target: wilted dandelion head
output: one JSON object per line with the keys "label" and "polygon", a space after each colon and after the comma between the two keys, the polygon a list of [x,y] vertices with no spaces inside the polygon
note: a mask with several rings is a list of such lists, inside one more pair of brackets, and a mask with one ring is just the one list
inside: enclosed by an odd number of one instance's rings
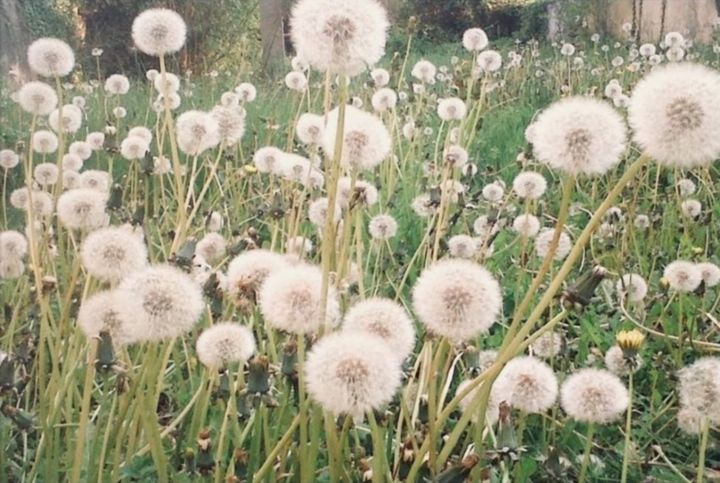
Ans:
{"label": "wilted dandelion head", "polygon": [[563,382],[560,393],[561,406],[572,419],[583,422],[605,424],[617,420],[626,409],[629,403],[629,397],[627,389],[619,378],[608,370],[589,368],[585,368],[575,372]]}
{"label": "wilted dandelion head", "polygon": [[465,49],[471,52],[478,52],[486,48],[489,42],[488,37],[484,30],[477,28],[470,28],[463,33],[462,44]]}
{"label": "wilted dandelion head", "polygon": [[205,306],[200,288],[189,275],[170,265],[154,265],[135,271],[124,278],[118,288],[126,299],[123,311],[131,322],[131,329],[142,335],[143,339],[153,341],[174,338],[191,330],[200,317]]}
{"label": "wilted dandelion head", "polygon": [[205,112],[194,110],[183,112],[177,119],[177,133],[178,147],[186,154],[193,156],[198,155],[211,148],[215,147],[220,141],[220,132],[218,122],[211,114]]}
{"label": "wilted dandelion head", "polygon": [[56,132],[70,133],[74,133],[78,131],[82,124],[82,111],[72,104],[62,105],[62,114],[60,109],[56,109],[49,114],[48,121],[49,126]]}
{"label": "wilted dandelion head", "polygon": [[378,336],[351,331],[327,335],[318,341],[308,355],[305,367],[305,372],[308,394],[325,409],[335,414],[347,414],[359,419],[368,411],[379,408],[389,402],[400,387],[401,372],[397,357]]}
{"label": "wilted dandelion head", "polygon": [[59,169],[55,163],[40,163],[35,166],[33,172],[35,181],[41,186],[45,187],[54,185],[59,180]]}
{"label": "wilted dandelion head", "polygon": [[499,284],[489,271],[472,261],[452,259],[437,262],[424,270],[416,282],[412,292],[413,306],[418,317],[430,332],[457,341],[467,340],[487,331],[495,322],[502,306],[502,298]]}
{"label": "wilted dandelion head", "polygon": [[520,199],[538,199],[545,193],[547,186],[547,181],[540,173],[529,171],[525,171],[518,174],[514,179],[512,185],[513,190]]}
{"label": "wilted dandelion head", "polygon": [[114,283],[118,282],[131,273],[145,267],[147,263],[147,250],[143,241],[139,236],[121,227],[109,227],[96,230],[89,234],[82,243],[80,251],[81,260],[88,273],[99,280]]}
{"label": "wilted dandelion head", "polygon": [[185,22],[179,14],[169,9],[161,8],[151,8],[142,12],[134,19],[132,27],[132,38],[137,48],[145,54],[157,57],[174,53],[182,49],[186,39],[187,29]]}
{"label": "wilted dandelion head", "polygon": [[624,275],[617,281],[616,286],[618,293],[621,298],[626,297],[629,302],[641,302],[646,296],[648,289],[647,284],[643,277],[638,274],[633,273],[629,273]]}
{"label": "wilted dandelion head", "polygon": [[551,367],[538,359],[530,356],[523,356],[510,360],[503,369],[494,384],[493,389],[496,393],[499,400],[504,401],[510,405],[527,413],[542,413],[554,405],[558,395],[558,381]]}
{"label": "wilted dandelion head", "polygon": [[[550,250],[554,236],[555,228],[544,228],[535,238],[535,250],[537,255],[542,258],[546,257]],[[572,242],[568,234],[565,231],[561,231],[554,257],[555,260],[562,260],[568,255],[572,247]]]}
{"label": "wilted dandelion head", "polygon": [[49,130],[39,130],[34,133],[32,137],[32,147],[35,152],[42,154],[49,154],[55,152],[58,148],[59,142],[57,136]]}
{"label": "wilted dandelion head", "polygon": [[324,321],[321,316],[322,309],[321,298],[322,273],[319,268],[309,265],[298,265],[275,271],[270,274],[262,285],[259,295],[259,305],[266,323],[274,328],[295,334],[302,334],[316,331],[327,324],[333,325],[337,324],[339,316],[339,305],[334,288],[330,287],[328,294]]}
{"label": "wilted dandelion head", "polygon": [[203,365],[210,369],[221,369],[234,362],[245,363],[255,352],[256,348],[255,337],[249,328],[234,322],[221,322],[213,325],[202,332],[198,338],[196,348],[198,358]]}
{"label": "wilted dandelion head", "polygon": [[370,235],[373,240],[388,240],[392,238],[397,234],[398,226],[397,221],[391,215],[385,214],[380,214],[375,216],[369,221],[368,228]]}
{"label": "wilted dandelion head", "polygon": [[609,371],[619,376],[625,376],[638,370],[642,364],[642,359],[635,354],[629,357],[625,353],[621,347],[617,345],[614,345],[606,351],[604,358],[605,365]]}
{"label": "wilted dandelion head", "polygon": [[[359,170],[371,170],[383,161],[391,153],[392,140],[389,132],[385,125],[377,116],[348,105],[346,108],[343,138],[341,163],[345,168]],[[336,136],[338,123],[339,109],[335,108],[328,115],[326,127],[324,132],[322,148],[330,157],[334,153]]]}
{"label": "wilted dandelion head", "polygon": [[442,120],[447,122],[455,120],[462,120],[465,116],[467,112],[467,107],[465,103],[462,99],[455,97],[445,98],[438,101],[437,111],[439,116]]}
{"label": "wilted dandelion head", "polygon": [[44,77],[63,77],[67,75],[72,71],[75,61],[74,53],[68,44],[61,40],[54,38],[42,38],[36,40],[29,45],[27,52],[27,58],[30,69],[37,74]]}
{"label": "wilted dandelion head", "polygon": [[137,342],[137,335],[131,329],[127,315],[123,308],[127,300],[123,293],[116,290],[98,292],[83,300],[78,311],[77,320],[78,325],[87,338],[98,338],[101,332],[105,332],[110,335],[114,344],[120,346]]}
{"label": "wilted dandelion head", "polygon": [[638,83],[633,92],[629,110],[629,123],[633,129],[635,142],[659,163],[672,167],[689,168],[708,165],[720,155],[720,138],[716,135],[720,127],[720,74],[709,68],[694,63],[683,63],[663,66],[655,69]]}
{"label": "wilted dandelion head", "polygon": [[299,57],[318,70],[351,77],[359,74],[378,62],[384,54],[387,31],[389,25],[385,9],[376,0],[300,0],[293,8],[290,20],[291,38]]}
{"label": "wilted dandelion head", "polygon": [[691,410],[704,418],[708,418],[715,424],[720,424],[720,357],[702,357],[678,372],[678,391],[681,407]]}
{"label": "wilted dandelion head", "polygon": [[28,244],[24,235],[19,232],[12,230],[8,230],[0,232],[0,259],[22,259],[27,254]]}
{"label": "wilted dandelion head", "polygon": [[572,175],[596,175],[603,174],[616,165],[625,149],[626,129],[623,119],[614,109],[604,102],[586,97],[571,97],[556,102],[544,110],[533,124],[534,128],[532,140],[535,155],[537,159],[551,167]]}
{"label": "wilted dandelion head", "polygon": [[105,211],[108,195],[105,193],[91,189],[74,189],[64,193],[58,198],[57,207],[57,213],[59,221],[68,229],[75,230],[91,231],[106,225],[110,219]]}
{"label": "wilted dandelion head", "polygon": [[19,158],[18,154],[13,151],[9,149],[0,150],[0,167],[4,170],[8,170],[13,168],[19,164]]}
{"label": "wilted dandelion head", "polygon": [[554,331],[550,331],[544,333],[533,342],[531,346],[532,354],[543,359],[552,359],[558,356],[562,351],[565,341],[562,335]]}
{"label": "wilted dandelion head", "polygon": [[357,331],[370,333],[378,337],[390,348],[392,355],[402,361],[412,352],[415,342],[415,329],[414,324],[402,306],[390,299],[374,297],[357,303],[350,308],[345,316],[342,328],[346,331]]}
{"label": "wilted dandelion head", "polygon": [[229,263],[227,271],[228,285],[228,291],[239,302],[251,301],[254,305],[256,294],[267,277],[276,271],[284,269],[288,266],[287,260],[280,254],[264,249],[248,250],[238,255]]}
{"label": "wilted dandelion head", "polygon": [[18,101],[23,110],[31,114],[42,116],[50,114],[57,106],[58,100],[55,90],[50,86],[42,82],[34,81],[25,84],[18,90]]}
{"label": "wilted dandelion head", "polygon": [[513,221],[512,227],[514,231],[523,236],[531,238],[537,235],[541,226],[539,219],[535,216],[531,214],[523,214],[516,217]]}
{"label": "wilted dandelion head", "polygon": [[296,136],[303,144],[312,145],[318,145],[322,142],[325,126],[323,116],[310,113],[303,113],[298,119],[296,126]]}
{"label": "wilted dandelion head", "polygon": [[666,266],[664,270],[663,275],[672,289],[681,292],[691,292],[698,288],[698,287],[703,280],[701,271],[696,264],[688,261],[681,260],[677,260]]}

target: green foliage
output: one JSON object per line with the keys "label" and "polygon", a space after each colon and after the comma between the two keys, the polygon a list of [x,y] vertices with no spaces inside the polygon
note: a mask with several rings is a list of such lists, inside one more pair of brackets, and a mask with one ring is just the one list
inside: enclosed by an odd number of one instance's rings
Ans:
{"label": "green foliage", "polygon": [[19,3],[21,7],[31,34],[33,38],[46,37],[55,37],[64,39],[71,43],[75,40],[73,22],[69,10],[60,5],[57,0],[24,0]]}

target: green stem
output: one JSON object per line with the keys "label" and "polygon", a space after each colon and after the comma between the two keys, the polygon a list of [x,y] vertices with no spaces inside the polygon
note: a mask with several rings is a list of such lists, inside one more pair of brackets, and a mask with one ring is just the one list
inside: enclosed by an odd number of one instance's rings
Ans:
{"label": "green stem", "polygon": [[592,447],[593,439],[596,427],[594,423],[589,423],[587,428],[585,448],[579,476],[578,483],[584,483],[586,480],[590,459]]}

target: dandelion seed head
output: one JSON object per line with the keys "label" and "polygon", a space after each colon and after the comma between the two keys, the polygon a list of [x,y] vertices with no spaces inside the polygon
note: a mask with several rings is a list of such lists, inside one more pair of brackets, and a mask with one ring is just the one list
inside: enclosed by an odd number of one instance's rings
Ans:
{"label": "dandelion seed head", "polygon": [[58,198],[57,207],[57,213],[59,221],[68,229],[73,230],[91,231],[107,225],[109,221],[109,217],[105,211],[108,197],[106,193],[91,189],[76,189],[65,192]]}
{"label": "dandelion seed head", "polygon": [[624,275],[616,282],[616,288],[620,297],[626,297],[628,301],[637,303],[642,301],[647,294],[648,288],[647,283],[641,275],[634,273],[629,273]]}
{"label": "dandelion seed head", "polygon": [[98,338],[101,332],[105,332],[110,335],[114,345],[122,346],[136,342],[137,338],[130,328],[130,324],[126,318],[126,312],[122,309],[126,301],[123,293],[115,290],[97,292],[84,300],[80,306],[77,317],[77,324],[87,338]]}
{"label": "dandelion seed head", "polygon": [[75,63],[75,58],[74,53],[68,44],[61,40],[54,38],[42,38],[36,40],[29,45],[27,52],[27,58],[30,69],[37,74],[44,77],[66,77],[72,70]]}
{"label": "dandelion seed head", "polygon": [[147,263],[147,250],[142,239],[120,227],[106,227],[94,231],[88,235],[82,243],[80,250],[81,261],[88,274],[104,282],[117,283],[130,274],[145,267]]}
{"label": "dandelion seed head", "polygon": [[[536,253],[540,258],[545,258],[549,252],[555,232],[555,228],[544,228],[535,238],[535,247]],[[556,260],[562,260],[568,255],[572,247],[572,242],[568,234],[564,231],[562,231],[559,238],[554,258]]]}
{"label": "dandelion seed head", "polygon": [[477,240],[469,235],[464,235],[455,235],[448,240],[448,249],[451,256],[457,258],[469,259],[474,257],[477,253],[479,248]]}
{"label": "dandelion seed head", "polygon": [[197,339],[196,348],[198,358],[203,365],[210,369],[221,369],[234,362],[245,363],[256,351],[255,337],[249,328],[234,322],[219,322],[204,330]]}
{"label": "dandelion seed head", "polygon": [[497,393],[497,398],[526,413],[541,413],[546,411],[555,404],[558,394],[558,381],[551,367],[537,358],[529,356],[522,356],[513,359],[506,364],[493,386],[493,391]]}
{"label": "dandelion seed head", "polygon": [[467,107],[464,101],[456,97],[449,98],[446,98],[439,100],[437,108],[438,115],[442,120],[447,122],[455,120],[462,120],[466,115],[467,111]]}
{"label": "dandelion seed head", "polygon": [[720,424],[720,357],[703,357],[698,359],[693,363],[685,367],[678,372],[678,392],[681,406],[696,413],[704,418],[708,418],[715,424]]}
{"label": "dandelion seed head", "polygon": [[149,143],[145,138],[137,136],[129,136],[122,141],[120,147],[120,152],[123,157],[128,160],[138,160],[143,159],[149,150]]}
{"label": "dandelion seed head", "polygon": [[[381,120],[374,115],[351,106],[346,106],[341,162],[346,169],[371,170],[381,163],[391,152],[392,141],[389,131]],[[334,154],[335,141],[338,123],[339,109],[335,108],[329,113],[322,144],[323,150],[330,155]]]}
{"label": "dandelion seed head", "polygon": [[22,109],[31,114],[40,116],[44,116],[49,114],[56,109],[58,102],[57,94],[51,86],[42,82],[32,81],[23,85],[18,92],[18,101]]}
{"label": "dandelion seed head", "polygon": [[249,297],[254,304],[257,293],[267,277],[276,271],[284,269],[288,266],[287,260],[280,254],[264,249],[256,249],[241,253],[231,260],[227,268],[228,289],[229,293],[238,301]]}
{"label": "dandelion seed head", "polygon": [[219,262],[226,255],[227,243],[223,236],[215,232],[211,232],[206,234],[203,238],[199,240],[196,246],[195,253],[200,256],[208,262],[212,264]]}
{"label": "dandelion seed head", "polygon": [[681,292],[691,292],[698,288],[702,280],[702,273],[696,264],[688,261],[678,260],[667,265],[664,270],[663,275],[672,289]]}
{"label": "dandelion seed head", "polygon": [[398,228],[397,221],[391,215],[385,214],[380,214],[373,217],[368,224],[368,230],[372,239],[380,241],[388,240],[396,236]]}
{"label": "dandelion seed head", "polygon": [[50,131],[46,130],[39,130],[34,133],[32,137],[32,147],[34,151],[40,154],[49,154],[53,153],[58,149],[59,141],[56,135]]}
{"label": "dandelion seed head", "polygon": [[532,353],[537,357],[544,359],[553,359],[559,356],[565,343],[564,337],[559,333],[554,331],[550,331],[544,333],[533,342],[531,346]]}
{"label": "dandelion seed head", "polygon": [[303,144],[310,145],[318,145],[322,142],[324,133],[325,125],[323,116],[310,113],[303,113],[298,119],[296,127],[296,136]]}
{"label": "dandelion seed head", "polygon": [[578,421],[592,423],[606,424],[617,420],[626,409],[629,403],[629,397],[627,389],[619,378],[608,370],[589,368],[585,368],[575,372],[565,379],[561,387],[560,394],[561,406],[568,416]]}
{"label": "dandelion seed head", "polygon": [[639,357],[635,356],[631,358],[627,358],[621,347],[617,345],[614,345],[606,351],[604,358],[605,365],[609,371],[618,376],[624,376],[637,371],[641,366],[643,360]]}
{"label": "dandelion seed head", "polygon": [[465,49],[471,52],[477,52],[481,51],[487,47],[489,42],[488,37],[484,30],[477,28],[470,28],[463,33],[462,44]]}
{"label": "dandelion seed head", "polygon": [[56,184],[59,178],[59,170],[56,164],[52,163],[38,163],[33,170],[34,180],[41,186],[46,187]]}
{"label": "dandelion seed head", "polygon": [[186,154],[193,156],[200,155],[205,151],[214,147],[220,142],[220,130],[217,120],[210,114],[205,112],[194,110],[183,112],[177,119],[177,133],[178,147]]}
{"label": "dandelion seed head", "polygon": [[145,54],[158,57],[177,52],[184,46],[187,33],[187,27],[182,17],[177,13],[169,9],[161,8],[151,8],[142,12],[134,19],[132,27],[132,38],[137,48]]}
{"label": "dandelion seed head", "polygon": [[531,214],[523,214],[516,217],[513,221],[512,227],[514,231],[523,236],[530,238],[532,238],[536,236],[540,230],[541,226],[539,219],[535,216]]}
{"label": "dandelion seed head", "polygon": [[105,82],[104,87],[105,91],[112,95],[122,95],[127,94],[130,88],[130,83],[129,79],[125,76],[120,74],[113,74],[108,77]]}
{"label": "dandelion seed head", "polygon": [[525,171],[518,174],[514,179],[512,185],[513,190],[520,199],[538,199],[545,193],[547,186],[547,181],[540,173],[529,171]]}
{"label": "dandelion seed head", "polygon": [[8,230],[0,232],[0,259],[4,259],[8,258],[21,260],[27,253],[28,245],[26,237],[19,232],[12,230]]}

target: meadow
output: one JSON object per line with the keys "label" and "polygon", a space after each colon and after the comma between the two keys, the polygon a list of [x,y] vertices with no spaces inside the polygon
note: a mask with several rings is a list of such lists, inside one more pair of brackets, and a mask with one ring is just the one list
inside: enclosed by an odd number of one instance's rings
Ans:
{"label": "meadow", "polygon": [[720,346],[718,241],[720,128],[720,47],[695,45],[674,31],[657,45],[593,36],[568,42],[494,42],[480,29],[471,29],[453,45],[419,46],[411,25],[399,53],[386,55],[387,18],[375,0],[300,0],[290,23],[297,56],[287,61],[285,77],[271,82],[244,71],[172,72],[185,39],[185,21],[172,11],[152,8],[136,18],[132,32],[117,32],[158,63],[142,77],[100,76],[99,66],[111,62],[97,50],[81,63],[63,39],[40,39],[30,45],[27,61],[38,79],[0,91],[0,170],[2,177],[0,238],[0,481],[280,481],[703,482],[720,476]]}

